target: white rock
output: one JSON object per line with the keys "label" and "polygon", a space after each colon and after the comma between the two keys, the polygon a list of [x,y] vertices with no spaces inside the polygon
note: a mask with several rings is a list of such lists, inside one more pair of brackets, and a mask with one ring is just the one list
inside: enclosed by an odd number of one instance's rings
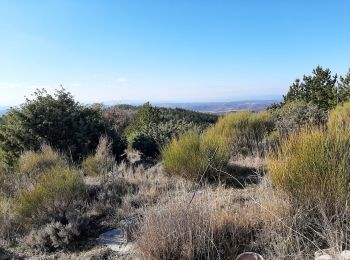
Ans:
{"label": "white rock", "polygon": [[325,255],[315,256],[315,258],[313,259],[318,260],[333,260],[335,259],[331,256],[327,254],[323,254]]}
{"label": "white rock", "polygon": [[341,259],[344,260],[350,260],[350,250],[344,250],[341,254]]}

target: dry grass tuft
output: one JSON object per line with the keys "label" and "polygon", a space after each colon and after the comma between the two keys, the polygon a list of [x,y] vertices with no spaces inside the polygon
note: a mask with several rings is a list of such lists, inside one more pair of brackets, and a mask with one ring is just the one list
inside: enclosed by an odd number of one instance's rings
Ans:
{"label": "dry grass tuft", "polygon": [[22,154],[19,159],[19,173],[23,174],[32,179],[35,178],[51,169],[60,167],[64,167],[68,166],[68,164],[61,154],[60,154],[47,145],[43,145],[40,150],[41,151],[36,152],[32,151],[27,151]]}
{"label": "dry grass tuft", "polygon": [[145,210],[141,228],[136,242],[141,253],[144,259],[226,259],[237,255],[244,250],[252,247],[251,242],[262,225],[259,208],[247,206],[250,204],[249,198],[245,198],[244,195],[238,195],[236,191],[219,188],[216,191],[209,188],[204,188],[198,192],[190,204],[193,193],[185,192],[179,192],[176,196],[168,197],[155,206]]}

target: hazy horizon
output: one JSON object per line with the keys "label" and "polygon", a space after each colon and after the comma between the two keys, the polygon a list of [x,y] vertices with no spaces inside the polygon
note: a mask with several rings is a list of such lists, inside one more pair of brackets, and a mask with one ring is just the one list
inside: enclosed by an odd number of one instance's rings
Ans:
{"label": "hazy horizon", "polygon": [[46,88],[50,92],[62,85],[83,103],[131,100],[158,102],[202,102],[265,99],[269,97],[281,97],[295,79],[311,72],[318,65],[331,69],[334,74],[345,75],[349,66],[350,54],[348,50],[350,17],[348,13],[350,2],[345,0],[327,1],[235,1],[139,1],[72,1],[64,0],[42,1],[14,1],[0,1],[0,32],[2,36],[0,43],[0,105],[18,105],[37,88]]}

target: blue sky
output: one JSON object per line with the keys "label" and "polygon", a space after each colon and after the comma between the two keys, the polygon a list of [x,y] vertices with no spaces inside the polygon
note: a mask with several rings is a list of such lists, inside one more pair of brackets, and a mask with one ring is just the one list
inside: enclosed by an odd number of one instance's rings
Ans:
{"label": "blue sky", "polygon": [[310,72],[318,64],[344,75],[350,66],[350,0],[317,0],[226,0],[116,0],[112,1],[102,0],[56,0],[34,1],[0,0],[0,105],[11,105],[18,104],[37,87],[52,90],[62,84],[82,102],[97,102],[113,100],[122,102],[127,100],[152,101],[209,101],[250,99],[275,97],[284,94],[294,79]]}

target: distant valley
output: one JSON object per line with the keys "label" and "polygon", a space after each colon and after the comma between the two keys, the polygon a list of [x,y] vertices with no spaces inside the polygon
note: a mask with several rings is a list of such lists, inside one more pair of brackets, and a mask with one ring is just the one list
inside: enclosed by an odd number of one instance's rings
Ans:
{"label": "distant valley", "polygon": [[177,108],[181,108],[200,112],[215,113],[223,113],[228,112],[245,110],[256,111],[260,111],[266,109],[270,105],[274,103],[279,102],[279,100],[247,100],[243,101],[239,101],[219,102],[199,102],[177,103],[155,103],[153,104],[160,107]]}

